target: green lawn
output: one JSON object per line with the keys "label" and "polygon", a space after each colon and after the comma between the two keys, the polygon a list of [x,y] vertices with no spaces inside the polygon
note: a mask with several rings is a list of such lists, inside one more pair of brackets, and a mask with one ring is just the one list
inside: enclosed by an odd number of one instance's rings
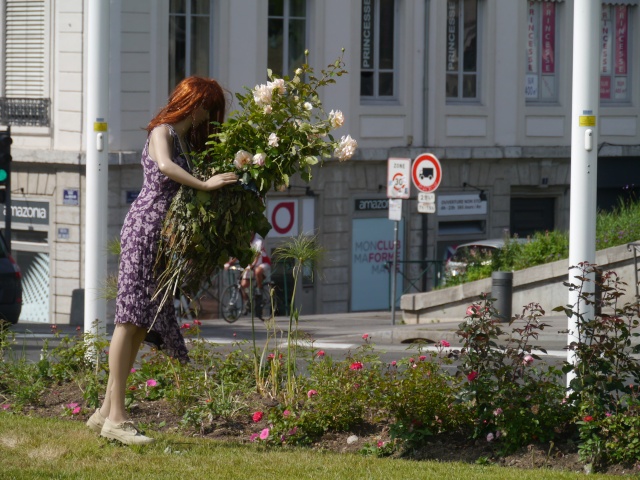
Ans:
{"label": "green lawn", "polygon": [[[80,423],[58,419],[29,418],[18,415],[0,414],[0,479],[74,479],[78,478],[103,479],[226,479],[272,478],[279,479],[458,479],[559,479],[582,478],[582,475],[545,470],[528,471],[490,466],[374,458],[349,454],[322,453],[308,449],[269,449],[256,445],[240,445],[186,437],[173,434],[154,434],[157,440],[154,445],[146,447],[126,447],[100,439]],[[603,475],[591,475],[590,478],[611,478]]]}

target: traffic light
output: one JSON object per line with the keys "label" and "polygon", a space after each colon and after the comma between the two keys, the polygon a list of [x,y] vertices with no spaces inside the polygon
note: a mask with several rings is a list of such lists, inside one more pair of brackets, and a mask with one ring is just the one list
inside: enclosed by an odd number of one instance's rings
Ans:
{"label": "traffic light", "polygon": [[9,191],[10,187],[11,163],[12,159],[11,154],[11,147],[12,141],[10,127],[5,131],[0,131],[0,203],[5,203],[8,195],[10,195]]}

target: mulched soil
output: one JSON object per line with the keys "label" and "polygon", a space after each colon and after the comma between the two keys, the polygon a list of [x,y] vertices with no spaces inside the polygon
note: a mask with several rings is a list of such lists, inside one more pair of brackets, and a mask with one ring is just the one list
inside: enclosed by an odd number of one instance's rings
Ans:
{"label": "mulched soil", "polygon": [[[418,449],[394,454],[395,457],[416,460],[431,460],[447,462],[486,463],[525,469],[536,469],[541,468],[581,473],[585,473],[585,466],[579,459],[576,444],[569,440],[550,445],[540,444],[530,445],[507,457],[498,457],[492,445],[486,442],[470,441],[461,435],[443,434],[436,436]],[[180,426],[181,416],[175,414],[165,400],[152,401],[140,401],[130,408],[131,417],[141,426],[161,431],[176,431],[188,436],[248,444],[250,435],[266,427],[265,419],[256,425],[248,415],[230,420],[218,419],[198,431]],[[390,440],[388,425],[363,425],[359,429],[349,432],[329,432],[310,447],[314,449],[342,453],[357,453],[367,446]],[[65,405],[75,402],[83,406],[82,393],[74,382],[51,387],[41,398],[41,403],[36,406],[30,406],[25,409],[25,414],[42,417],[63,417],[73,421],[86,421],[91,413],[87,408],[78,416],[65,416]],[[616,475],[639,475],[639,470],[631,466],[613,465],[601,472]],[[256,410],[265,410],[275,403],[257,396],[251,400]]]}

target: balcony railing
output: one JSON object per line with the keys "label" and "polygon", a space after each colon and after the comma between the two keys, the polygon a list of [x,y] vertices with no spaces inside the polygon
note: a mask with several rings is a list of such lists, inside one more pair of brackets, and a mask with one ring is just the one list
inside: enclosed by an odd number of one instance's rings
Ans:
{"label": "balcony railing", "polygon": [[36,99],[30,98],[14,98],[0,97],[0,124],[15,126],[42,126],[46,127],[50,126],[50,99],[46,98],[40,98]]}

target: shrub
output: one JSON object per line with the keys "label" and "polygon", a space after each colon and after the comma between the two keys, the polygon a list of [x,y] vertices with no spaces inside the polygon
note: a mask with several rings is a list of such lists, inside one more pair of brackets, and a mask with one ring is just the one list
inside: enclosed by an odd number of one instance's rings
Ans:
{"label": "shrub", "polygon": [[[558,369],[544,364],[535,352],[546,350],[530,343],[538,338],[538,332],[549,326],[540,320],[545,313],[538,304],[531,304],[525,307],[522,314],[514,317],[509,323],[512,328],[512,334],[505,345],[500,345],[495,341],[504,333],[491,300],[485,294],[483,301],[469,307],[468,315],[457,331],[463,341],[460,370],[467,380],[462,393],[462,399],[470,403],[473,409],[474,419],[473,438],[484,438],[491,442],[496,440],[503,455],[535,441],[548,441],[557,438],[573,415],[573,409],[565,400],[565,389],[562,383],[562,372]],[[518,326],[513,324],[519,320]]]}

